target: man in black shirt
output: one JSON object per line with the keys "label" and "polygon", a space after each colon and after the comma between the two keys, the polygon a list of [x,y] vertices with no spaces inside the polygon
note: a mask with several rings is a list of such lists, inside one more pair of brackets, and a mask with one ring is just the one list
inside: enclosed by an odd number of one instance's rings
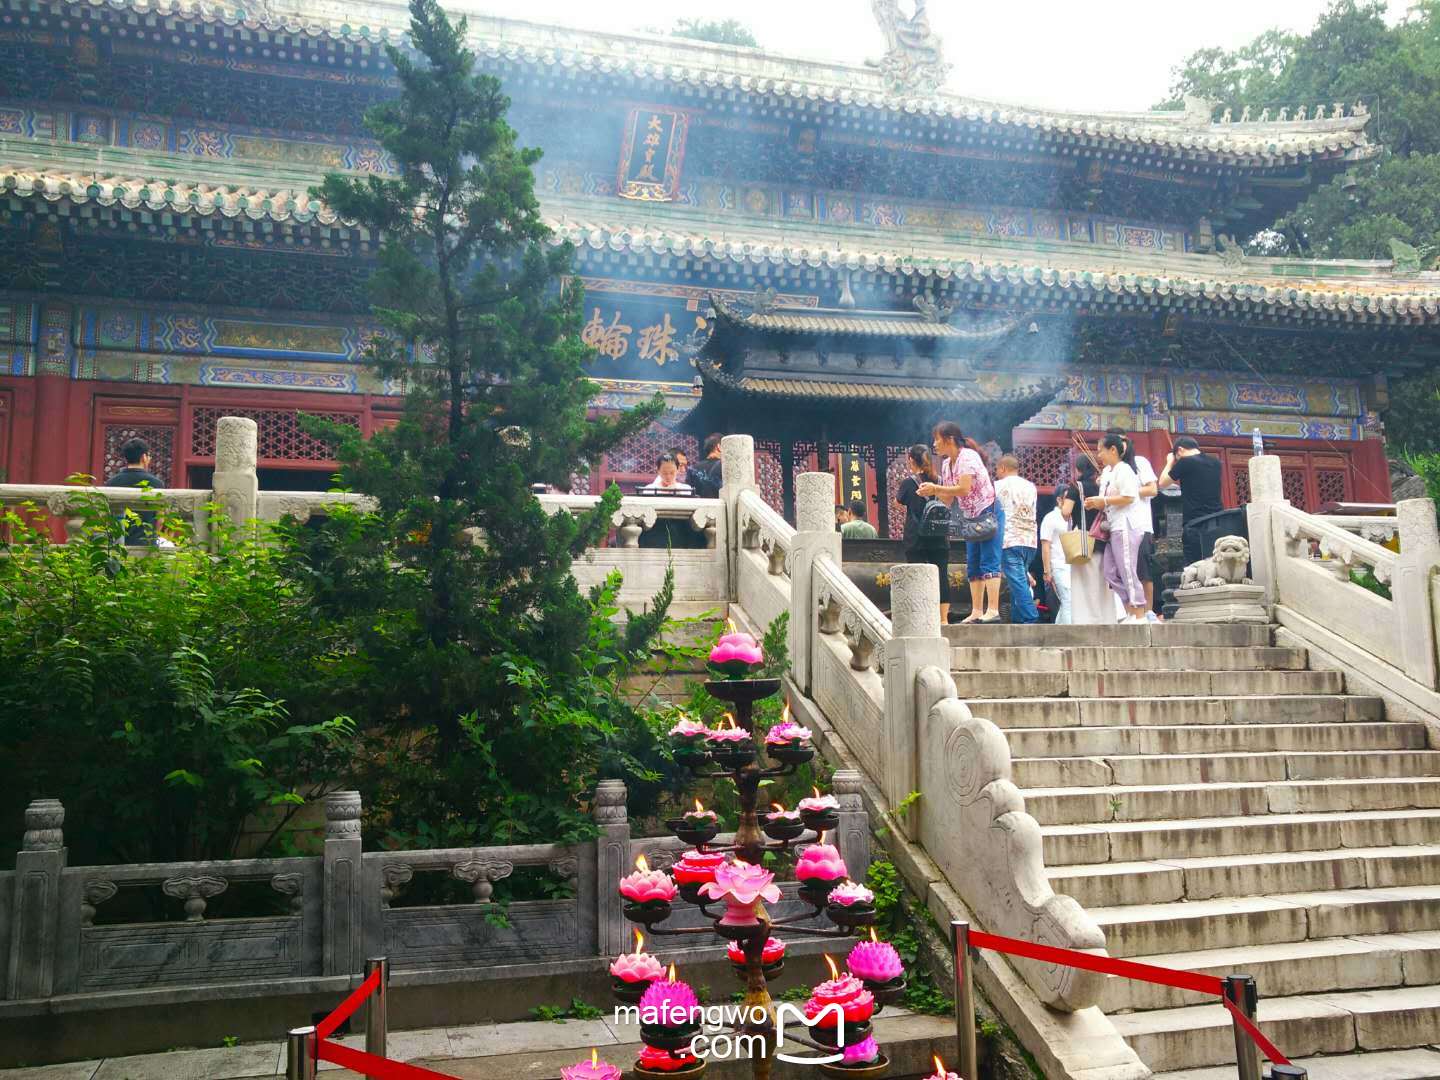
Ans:
{"label": "man in black shirt", "polygon": [[723,436],[717,432],[706,436],[702,446],[702,461],[689,467],[687,471],[687,482],[692,488],[695,496],[701,498],[718,498],[722,481],[721,443]]}
{"label": "man in black shirt", "polygon": [[1187,565],[1206,557],[1201,548],[1199,533],[1191,527],[1200,518],[1224,510],[1221,498],[1221,462],[1216,457],[1203,453],[1194,438],[1183,435],[1174,441],[1174,450],[1167,458],[1165,466],[1158,480],[1158,486],[1161,491],[1175,483],[1181,488],[1183,518],[1185,523],[1184,536],[1184,555]]}
{"label": "man in black shirt", "polygon": [[[144,485],[157,490],[165,487],[165,482],[150,470],[152,460],[148,444],[141,438],[132,438],[122,445],[121,450],[127,465],[106,480],[105,487],[140,487]],[[131,524],[126,533],[126,545],[142,545],[148,543],[154,534],[156,515],[153,511],[139,512],[140,523]]]}

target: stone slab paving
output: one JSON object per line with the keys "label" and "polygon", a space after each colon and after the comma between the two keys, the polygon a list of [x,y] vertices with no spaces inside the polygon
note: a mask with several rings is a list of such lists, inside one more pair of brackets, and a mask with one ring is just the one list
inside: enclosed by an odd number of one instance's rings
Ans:
{"label": "stone slab paving", "polygon": [[[1391,1051],[1340,1057],[1317,1057],[1298,1059],[1294,1063],[1306,1069],[1310,1080],[1440,1080],[1440,1049],[1416,1049],[1403,1051]],[[1157,1074],[1155,1080],[1235,1080],[1234,1065]]]}
{"label": "stone slab paving", "polygon": [[[574,1064],[595,1047],[602,1058],[628,1070],[634,1063],[639,1025],[622,1023],[609,1016],[598,1020],[553,1022],[540,1021],[391,1032],[387,1055],[394,1060],[417,1063],[463,1080],[554,1080],[563,1065]],[[284,1076],[283,1044],[270,1042],[230,1048],[188,1050],[0,1071],[0,1080],[277,1080]],[[900,1068],[928,1061],[932,1052],[953,1056],[954,1021],[946,1017],[921,1016],[889,1007],[875,1022],[875,1033]],[[719,1080],[749,1074],[736,1063],[714,1062],[708,1075]],[[328,1080],[345,1080],[359,1075],[326,1062],[319,1065]],[[337,1041],[363,1050],[362,1034]],[[793,1067],[795,1077],[819,1075],[813,1068]],[[777,1078],[791,1073],[777,1070]]]}

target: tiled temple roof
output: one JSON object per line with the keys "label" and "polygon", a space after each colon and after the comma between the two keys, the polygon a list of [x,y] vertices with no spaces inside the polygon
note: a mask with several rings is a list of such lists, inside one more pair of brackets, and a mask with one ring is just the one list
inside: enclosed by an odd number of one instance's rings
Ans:
{"label": "tiled temple roof", "polygon": [[11,194],[22,197],[40,198],[53,202],[66,198],[77,206],[92,202],[102,206],[120,206],[133,210],[235,217],[327,225],[344,224],[335,211],[309,195],[305,188],[277,189],[126,176],[89,174],[29,167],[0,160],[0,196]]}
{"label": "tiled temple roof", "polygon": [[[541,204],[556,237],[591,250],[783,267],[904,273],[925,279],[1027,288],[1083,303],[1129,296],[1158,302],[1200,300],[1255,309],[1349,319],[1440,322],[1440,273],[1394,274],[1388,263],[1315,261],[1255,257],[1231,265],[1216,256],[1101,249],[1091,245],[1043,244],[806,223],[804,227],[708,220],[703,214],[648,203],[642,209],[548,199]],[[310,197],[303,187],[265,188],[165,178],[104,175],[0,157],[0,196],[119,206],[134,210],[346,227],[334,211]],[[644,214],[640,221],[605,220],[625,213]]]}
{"label": "tiled temple roof", "polygon": [[[573,29],[467,12],[471,43],[480,56],[498,61],[692,87],[701,91],[764,95],[797,101],[888,110],[904,114],[1052,134],[1083,145],[1121,144],[1258,166],[1291,163],[1318,156],[1364,159],[1379,151],[1364,133],[1369,113],[1354,106],[1325,102],[1323,118],[1214,123],[1212,109],[1200,104],[1181,112],[1088,113],[1002,104],[943,91],[932,95],[908,96],[891,93],[878,69],[783,56],[754,49],[652,35]],[[403,42],[410,21],[405,5],[372,0],[259,0],[252,4],[215,4],[199,0],[50,0],[50,6],[110,9],[132,15],[220,24],[243,32],[326,37],[352,43]],[[1315,105],[1295,110],[1302,117]]]}

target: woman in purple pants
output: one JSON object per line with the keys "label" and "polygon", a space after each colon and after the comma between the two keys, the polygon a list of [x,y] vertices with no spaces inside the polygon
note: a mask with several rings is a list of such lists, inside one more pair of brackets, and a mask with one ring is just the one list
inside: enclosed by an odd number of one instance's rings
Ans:
{"label": "woman in purple pants", "polygon": [[1140,548],[1146,529],[1145,507],[1139,496],[1140,482],[1135,470],[1125,462],[1127,448],[1124,436],[1106,434],[1099,442],[1099,460],[1105,467],[1101,480],[1099,495],[1085,499],[1087,509],[1102,511],[1107,515],[1110,531],[1103,558],[1105,580],[1127,610],[1126,623],[1144,623],[1146,608],[1144,589],[1138,571]]}

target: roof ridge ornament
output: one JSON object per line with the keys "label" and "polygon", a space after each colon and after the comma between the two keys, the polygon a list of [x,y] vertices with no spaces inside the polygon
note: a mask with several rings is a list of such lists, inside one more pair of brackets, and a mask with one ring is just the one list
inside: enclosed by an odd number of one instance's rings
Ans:
{"label": "roof ridge ornament", "polygon": [[890,92],[899,95],[935,95],[942,88],[953,66],[944,60],[943,39],[931,29],[926,11],[927,0],[913,0],[913,13],[907,17],[900,11],[900,0],[871,0],[872,10],[885,38],[886,52],[880,61],[866,61],[869,66],[878,67]]}
{"label": "roof ridge ornament", "polygon": [[931,293],[918,293],[913,299],[913,305],[927,321],[943,324],[947,324],[956,309],[956,304],[939,304]]}

